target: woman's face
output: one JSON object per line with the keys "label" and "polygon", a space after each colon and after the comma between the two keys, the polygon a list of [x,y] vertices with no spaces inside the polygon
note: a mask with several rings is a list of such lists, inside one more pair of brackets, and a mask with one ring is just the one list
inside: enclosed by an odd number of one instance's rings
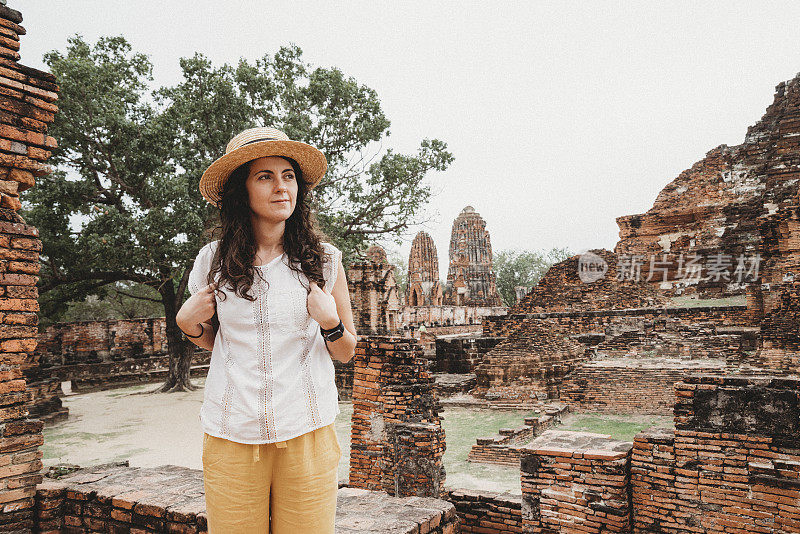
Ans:
{"label": "woman's face", "polygon": [[278,223],[289,218],[295,208],[298,190],[298,186],[295,173],[289,161],[276,155],[253,160],[250,165],[249,172],[245,184],[249,197],[250,209],[258,217],[274,223]]}

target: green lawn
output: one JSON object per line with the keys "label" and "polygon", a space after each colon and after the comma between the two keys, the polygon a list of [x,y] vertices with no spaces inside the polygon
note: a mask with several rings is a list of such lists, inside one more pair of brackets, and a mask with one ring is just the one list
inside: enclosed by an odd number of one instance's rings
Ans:
{"label": "green lawn", "polygon": [[635,435],[642,430],[655,426],[673,426],[673,416],[612,414],[592,413],[582,413],[580,414],[569,414],[563,418],[562,425],[555,427],[559,430],[567,430],[607,434],[616,440],[632,441]]}

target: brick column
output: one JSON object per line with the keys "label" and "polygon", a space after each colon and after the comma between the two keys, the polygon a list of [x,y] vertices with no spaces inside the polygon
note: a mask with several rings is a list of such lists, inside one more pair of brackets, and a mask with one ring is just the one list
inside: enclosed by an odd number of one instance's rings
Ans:
{"label": "brick column", "polygon": [[34,355],[37,334],[38,310],[36,282],[39,269],[39,253],[42,248],[37,229],[27,224],[16,212],[20,207],[19,193],[33,186],[36,177],[50,173],[50,168],[45,163],[56,143],[47,133],[47,127],[54,117],[58,89],[53,75],[19,65],[19,36],[26,32],[19,24],[23,19],[19,12],[0,4],[0,532],[29,532],[33,525],[33,508],[36,485],[42,481],[41,467],[42,421],[28,417],[33,391],[27,387],[23,372],[37,365]]}
{"label": "brick column", "polygon": [[569,533],[597,534],[611,532],[630,533],[632,512],[629,496],[630,463],[632,443],[610,439],[607,435],[590,433],[548,430],[521,451],[522,519],[523,532],[540,534]]}
{"label": "brick column", "polygon": [[440,497],[444,489],[445,472],[442,461],[445,445],[445,436],[438,413],[440,406],[434,390],[434,381],[425,368],[421,347],[415,339],[374,335],[359,341],[354,359],[353,402],[350,471],[350,487],[384,491],[393,496],[421,496]]}

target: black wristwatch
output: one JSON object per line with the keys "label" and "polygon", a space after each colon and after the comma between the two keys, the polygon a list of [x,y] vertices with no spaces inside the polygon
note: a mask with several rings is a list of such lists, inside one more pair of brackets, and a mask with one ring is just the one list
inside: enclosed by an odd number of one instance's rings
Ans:
{"label": "black wristwatch", "polygon": [[320,326],[320,331],[323,337],[327,341],[335,341],[342,337],[344,333],[344,328],[343,324],[340,319],[339,324],[335,327],[331,329],[325,329]]}

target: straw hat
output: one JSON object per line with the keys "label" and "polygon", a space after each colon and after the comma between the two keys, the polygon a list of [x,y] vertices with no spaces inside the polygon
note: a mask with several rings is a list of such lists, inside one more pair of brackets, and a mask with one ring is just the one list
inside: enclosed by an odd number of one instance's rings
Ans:
{"label": "straw hat", "polygon": [[311,190],[324,175],[327,169],[327,160],[320,150],[310,145],[299,141],[290,140],[284,132],[272,127],[259,127],[246,130],[238,134],[228,143],[225,154],[210,165],[200,179],[199,188],[202,195],[207,201],[216,206],[222,197],[223,185],[233,171],[246,162],[266,156],[279,156],[293,158],[300,167],[304,180]]}

